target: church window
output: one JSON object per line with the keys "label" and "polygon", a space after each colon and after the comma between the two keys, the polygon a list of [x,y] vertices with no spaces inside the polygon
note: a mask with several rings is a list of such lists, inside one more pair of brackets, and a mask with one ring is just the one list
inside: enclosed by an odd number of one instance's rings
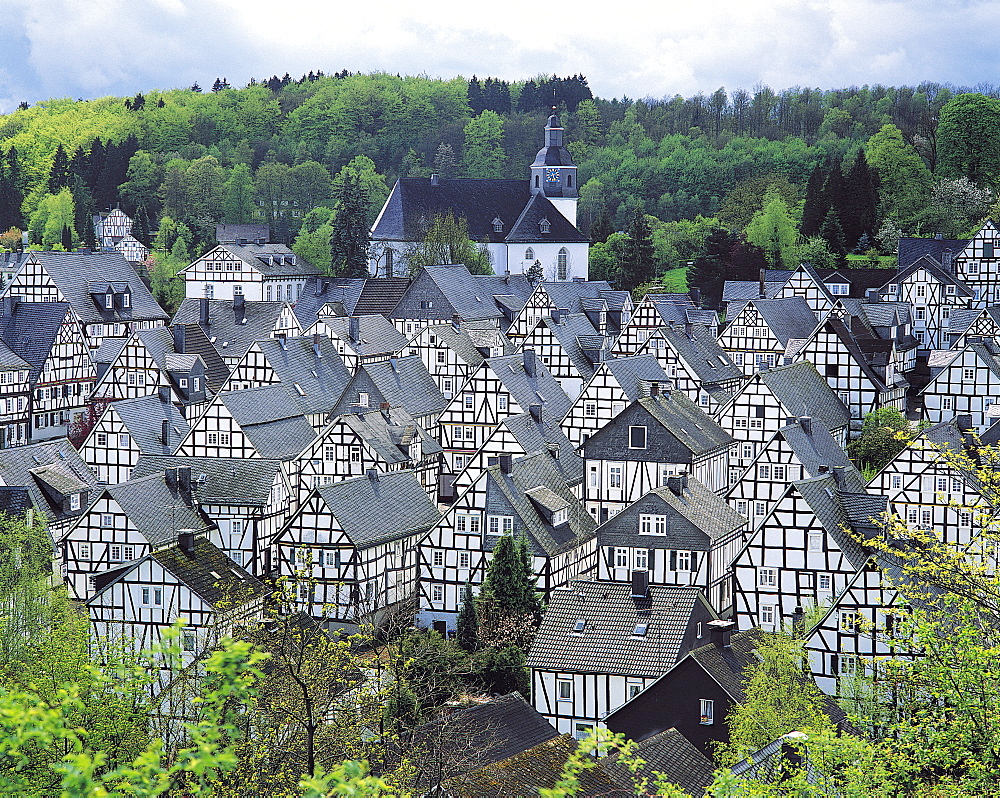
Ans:
{"label": "church window", "polygon": [[538,175],[535,175],[535,183],[534,187],[539,189],[540,185],[540,179]]}
{"label": "church window", "polygon": [[[557,258],[557,279],[562,280],[567,280],[568,262],[568,251],[565,247],[560,249]],[[543,232],[548,232],[547,230],[543,229]]]}
{"label": "church window", "polygon": [[524,259],[527,261],[533,261],[535,258],[535,254],[532,248],[528,247],[525,252]]}
{"label": "church window", "polygon": [[499,217],[495,217],[492,223],[494,232],[503,232],[503,221]]}
{"label": "church window", "polygon": [[539,222],[540,233],[546,234],[550,232],[551,224],[546,218],[542,218]]}
{"label": "church window", "polygon": [[567,186],[571,188],[573,187],[573,178],[572,173],[568,173],[567,176]]}

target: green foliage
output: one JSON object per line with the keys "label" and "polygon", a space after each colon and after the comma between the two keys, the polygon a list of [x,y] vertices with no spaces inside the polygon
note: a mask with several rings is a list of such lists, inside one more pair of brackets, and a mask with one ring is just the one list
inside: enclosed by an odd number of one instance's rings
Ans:
{"label": "green foliage", "polygon": [[619,287],[625,290],[631,290],[639,285],[649,282],[655,275],[654,248],[651,227],[642,207],[635,207],[630,216],[627,237],[623,240],[620,255],[620,274]]}
{"label": "green foliage", "polygon": [[486,648],[476,654],[472,661],[473,679],[484,692],[495,695],[504,695],[516,691],[522,694],[526,699],[530,699],[530,672],[525,668],[526,656],[522,649],[513,645]]}
{"label": "green foliage", "polygon": [[32,214],[28,229],[30,242],[48,250],[65,248],[63,244],[63,231],[68,228],[72,230],[75,224],[75,207],[72,195],[68,188],[64,188],[57,194],[47,194],[41,200],[36,211]]}
{"label": "green foliage", "polygon": [[766,254],[768,261],[773,268],[794,268],[796,251],[795,246],[798,239],[797,224],[791,213],[787,204],[777,192],[770,190],[766,196],[761,210],[754,214],[744,232],[747,241],[763,250]]}
{"label": "green foliage", "polygon": [[517,646],[526,652],[541,620],[542,606],[536,587],[528,543],[524,538],[515,540],[510,534],[501,536],[495,545],[490,563],[478,597],[478,611],[480,622],[480,639],[485,645],[497,647]]}
{"label": "green foliage", "polygon": [[463,217],[456,217],[450,212],[443,215],[436,216],[431,220],[421,241],[407,248],[405,256],[411,274],[415,274],[420,268],[437,265],[464,264],[472,274],[494,274],[486,246],[476,244],[469,239],[467,220]]}
{"label": "green foliage", "polygon": [[907,227],[928,203],[933,180],[930,171],[912,145],[906,143],[899,128],[887,123],[867,143],[865,149],[868,163],[876,170],[880,181],[881,214],[892,216]]}
{"label": "green foliage", "polygon": [[318,207],[308,212],[303,219],[301,228],[292,246],[293,251],[308,262],[328,273],[330,272],[332,261],[331,247],[332,223],[334,212],[332,208]]}
{"label": "green foliage", "polygon": [[477,648],[479,640],[479,622],[475,599],[472,592],[471,583],[467,581],[463,589],[462,599],[456,621],[457,641],[467,652],[472,652]]}
{"label": "green foliage", "polygon": [[466,178],[496,178],[501,176],[505,155],[502,147],[504,124],[500,115],[493,111],[487,110],[469,120],[464,129],[465,140],[463,160]]}
{"label": "green foliage", "polygon": [[1000,100],[980,94],[966,93],[955,96],[942,108],[938,130],[939,174],[944,177],[958,178],[963,177],[976,184],[996,187],[1000,178]]}
{"label": "green foliage", "polygon": [[252,178],[249,167],[245,164],[238,163],[233,168],[225,187],[225,197],[223,203],[223,220],[230,224],[249,224],[252,220],[254,191]]}
{"label": "green foliage", "polygon": [[914,433],[909,423],[898,409],[890,407],[883,407],[868,413],[865,417],[860,435],[848,444],[848,452],[859,469],[880,470],[905,448]]}
{"label": "green foliage", "polygon": [[370,242],[370,228],[366,221],[366,196],[361,187],[359,179],[354,176],[347,176],[338,188],[336,199],[336,213],[332,220],[330,238],[331,272],[334,276],[351,277],[364,277],[368,275],[368,258]]}

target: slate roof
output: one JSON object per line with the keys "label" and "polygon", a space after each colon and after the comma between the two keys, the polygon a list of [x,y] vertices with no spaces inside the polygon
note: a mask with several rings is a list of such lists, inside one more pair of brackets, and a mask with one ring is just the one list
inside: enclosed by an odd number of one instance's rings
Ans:
{"label": "slate roof", "polygon": [[[912,274],[920,269],[925,269],[942,284],[955,286],[957,296],[974,297],[974,291],[952,273],[942,266],[940,260],[929,254],[924,254],[917,258],[907,267],[898,269],[894,277],[886,280],[886,285],[902,283]],[[961,250],[954,250],[955,255],[960,254]]]}
{"label": "slate roof", "polygon": [[[0,356],[0,365],[17,367],[27,367],[29,371],[29,382],[32,386],[37,382],[39,374],[55,343],[60,329],[70,306],[63,302],[0,302],[0,334],[5,350]],[[12,313],[5,312],[12,303]]]}
{"label": "slate roof", "polygon": [[[132,399],[115,402],[111,406],[114,410],[143,454],[156,455],[171,455],[190,431],[190,426],[178,409],[170,402],[162,402],[157,393]],[[169,431],[166,445],[162,438],[162,425],[165,420],[168,424]]]}
{"label": "slate roof", "polygon": [[[470,240],[476,241],[504,239],[510,241],[539,241],[537,217],[545,216],[553,224],[548,240],[559,241],[587,241],[543,195],[532,195],[528,180],[468,179],[437,178],[436,185],[426,178],[399,178],[394,186],[372,230],[372,239],[378,241],[420,241],[433,217],[452,213],[467,220]],[[520,228],[528,228],[534,222],[535,238],[527,238]],[[494,232],[493,218],[501,218],[504,233]],[[561,236],[571,232],[572,238]],[[516,238],[509,238],[516,230]]]}
{"label": "slate roof", "polygon": [[555,339],[559,342],[575,369],[584,380],[589,380],[595,370],[595,365],[585,352],[606,352],[608,343],[604,336],[600,335],[585,313],[561,315],[558,324],[550,317],[545,317],[538,322],[549,329]]}
{"label": "slate roof", "polygon": [[[509,473],[503,474],[499,464],[487,467],[487,503],[509,506],[520,519],[533,552],[540,556],[551,556],[571,550],[593,537],[594,520],[575,496],[550,453],[546,450],[526,454],[513,460]],[[527,495],[528,491],[543,486],[567,504],[567,522],[553,527]],[[486,535],[485,548],[490,551],[499,539],[497,535]]]}
{"label": "slate roof", "polygon": [[790,338],[808,338],[820,322],[803,297],[794,296],[780,299],[764,300],[757,299],[750,302],[762,317],[771,331],[782,345],[787,345]]}
{"label": "slate roof", "polygon": [[338,413],[349,412],[358,393],[354,388],[354,384],[362,384],[367,376],[383,400],[394,407],[403,406],[414,418],[442,412],[448,403],[434,381],[423,362],[417,354],[400,358],[362,364],[354,378],[345,391],[336,409]]}
{"label": "slate roof", "polygon": [[190,529],[196,532],[205,532],[213,525],[199,510],[187,504],[176,485],[169,487],[162,472],[144,477],[105,487],[105,492],[119,504],[134,528],[154,547],[172,542],[176,537],[178,530]]}
{"label": "slate roof", "polygon": [[323,316],[322,320],[331,336],[341,340],[362,356],[372,356],[398,353],[404,349],[407,343],[405,335],[383,316],[378,314],[369,314],[354,317],[357,319],[359,341],[353,341],[350,336],[351,319],[346,317],[335,317]]}
{"label": "slate roof", "polygon": [[332,410],[351,379],[351,375],[329,337],[322,335],[314,337],[308,336],[288,338],[283,342],[276,338],[265,338],[255,342],[280,382],[298,394],[298,406],[308,413],[324,413]]}
{"label": "slate roof", "polygon": [[6,369],[29,370],[29,364],[21,358],[4,343],[0,340],[0,368]]}
{"label": "slate roof", "polygon": [[945,251],[950,249],[956,257],[968,246],[969,240],[955,240],[932,238],[919,238],[901,237],[898,242],[897,251],[898,270],[904,271],[924,255],[931,255],[939,264],[943,262]]}
{"label": "slate roof", "polygon": [[[302,257],[298,256],[286,245],[278,243],[266,243],[261,245],[250,243],[243,245],[232,243],[221,244],[209,253],[223,250],[239,259],[247,266],[263,274],[265,278],[316,276],[323,272]],[[182,274],[190,269],[194,264],[181,270]]]}
{"label": "slate roof", "polygon": [[504,355],[513,354],[515,347],[502,332],[489,322],[466,322],[459,325],[458,331],[451,322],[427,326],[426,331],[436,336],[436,340],[452,349],[462,361],[472,367],[477,367],[488,357],[480,351],[480,347],[490,350],[495,347],[499,347]]}
{"label": "slate roof", "polygon": [[796,419],[793,423],[781,427],[776,434],[781,435],[809,474],[816,475],[821,464],[829,467],[842,466],[853,471],[857,470],[844,450],[836,441],[825,426],[820,421],[813,419],[810,425],[810,432],[806,432],[800,420]]}
{"label": "slate roof", "polygon": [[[208,300],[209,325],[203,330],[220,355],[226,358],[238,359],[244,356],[254,341],[270,336],[275,329],[279,318],[285,306],[283,302],[246,301],[243,314],[238,319],[233,300]],[[172,324],[199,325],[201,299],[184,299],[173,317]]]}
{"label": "slate roof", "polygon": [[243,431],[261,458],[281,460],[297,456],[317,437],[313,427],[303,415],[304,409],[299,403],[297,394],[290,387],[279,384],[219,394],[221,400]]}
{"label": "slate roof", "polygon": [[[445,795],[464,798],[489,798],[539,795],[540,789],[554,787],[561,778],[566,761],[577,748],[577,741],[570,734],[562,734],[521,753],[447,781],[442,786]],[[611,778],[601,764],[597,764],[578,773],[580,798],[627,798],[634,795],[634,791],[622,789]]]}
{"label": "slate roof", "polygon": [[877,520],[887,511],[887,497],[865,493],[864,482],[856,471],[844,470],[842,483],[838,485],[835,474],[824,474],[791,483],[806,502],[826,531],[842,550],[853,567],[860,570],[870,558],[870,553],[852,537],[848,529],[868,537],[876,531]]}
{"label": "slate roof", "polygon": [[663,391],[659,395],[646,397],[639,400],[639,404],[658,422],[674,436],[685,447],[691,451],[693,456],[716,451],[720,448],[732,445],[735,441],[725,430],[706,414],[680,390]]}
{"label": "slate roof", "polygon": [[0,512],[6,513],[12,516],[17,516],[22,517],[33,505],[30,494],[27,488],[23,487],[6,487],[0,486]]}
{"label": "slate roof", "polygon": [[948,319],[948,330],[951,335],[959,335],[967,331],[978,318],[984,313],[990,316],[995,324],[1000,324],[1000,304],[984,308],[953,308]]}
{"label": "slate roof", "polygon": [[193,492],[196,499],[202,504],[264,506],[269,500],[271,487],[280,469],[280,461],[250,458],[236,458],[157,456],[143,454],[132,471],[132,478],[136,479],[164,472],[167,468],[190,467]]}
{"label": "slate roof", "polygon": [[763,381],[784,407],[789,416],[809,416],[820,421],[829,431],[841,428],[850,423],[850,412],[811,362],[800,361],[793,364],[758,373],[754,378]]}
{"label": "slate roof", "polygon": [[459,708],[413,729],[409,746],[409,757],[432,754],[436,759],[442,757],[456,770],[466,771],[511,757],[558,736],[557,730],[519,694],[515,692],[483,703]]}
{"label": "slate roof", "polygon": [[393,464],[410,462],[408,448],[410,441],[419,439],[421,447],[421,457],[441,453],[443,449],[438,442],[424,431],[413,419],[412,415],[400,406],[386,411],[376,410],[345,412],[334,421],[340,421],[353,431],[387,463]]}
{"label": "slate roof", "polygon": [[732,634],[729,647],[720,647],[712,643],[692,649],[689,656],[698,662],[708,675],[733,699],[734,703],[743,703],[746,699],[744,684],[744,671],[752,664],[758,662],[755,652],[763,633],[758,629],[751,629]]}
{"label": "slate roof", "polygon": [[266,224],[217,224],[215,235],[217,243],[236,243],[241,240],[252,241],[262,241],[266,242],[270,240],[270,226]]}
{"label": "slate roof", "polygon": [[703,384],[708,385],[731,381],[744,381],[744,375],[722,348],[710,329],[703,325],[692,325],[689,329],[683,325],[668,325],[658,328],[657,332],[668,341],[680,358]]}
{"label": "slate roof", "polygon": [[269,592],[268,588],[255,577],[231,560],[219,549],[205,538],[195,535],[193,554],[184,553],[177,544],[153,552],[150,557],[205,601],[217,609],[230,609],[233,602],[242,603],[254,600],[262,600]]}
{"label": "slate roof", "polygon": [[408,277],[403,278],[367,278],[365,282],[354,309],[353,315],[361,316],[372,314],[390,315],[393,310],[399,302],[412,280]]}
{"label": "slate roof", "polygon": [[7,487],[27,487],[33,506],[46,513],[50,519],[60,520],[81,514],[86,508],[82,506],[79,511],[64,511],[57,498],[46,492],[40,479],[35,476],[39,469],[58,464],[59,469],[67,470],[80,482],[85,484],[91,493],[91,499],[99,486],[96,474],[89,468],[66,438],[58,438],[31,445],[0,449],[0,480]]}
{"label": "slate roof", "polygon": [[300,295],[293,308],[302,328],[306,329],[316,322],[323,307],[330,304],[343,310],[336,315],[353,316],[366,282],[366,278],[338,278],[323,276],[306,278]]}
{"label": "slate roof", "polygon": [[[730,318],[736,315],[743,307],[746,301],[760,299],[760,286],[759,281],[735,281],[727,280],[724,285],[722,300],[728,303],[726,315]],[[772,299],[779,294],[787,281],[765,281],[765,298]]]}
{"label": "slate roof", "polygon": [[657,382],[663,385],[669,378],[657,359],[654,355],[638,355],[607,360],[601,365],[612,374],[630,401],[637,401],[643,394],[641,382]]}
{"label": "slate roof", "polygon": [[[157,303],[136,272],[120,252],[83,253],[79,252],[32,252],[31,257],[36,258],[57,287],[62,295],[85,324],[96,324],[125,320],[167,320],[168,316]],[[124,311],[100,309],[89,292],[89,284],[95,281],[105,284],[112,283],[127,284],[131,294],[130,307]]]}
{"label": "slate roof", "polygon": [[[440,512],[410,470],[390,473],[378,472],[373,476],[367,475],[316,488],[313,491],[321,496],[328,510],[354,544],[360,548],[368,547],[414,535],[426,531],[440,520]],[[316,530],[318,538],[325,532],[329,535],[329,530]]]}
{"label": "slate roof", "polygon": [[567,310],[572,313],[582,312],[586,309],[583,304],[584,299],[605,299],[609,296],[619,292],[612,292],[611,285],[606,281],[570,281],[568,282],[543,282],[539,284],[537,289],[546,294],[555,308]]}
{"label": "slate roof", "polygon": [[[666,486],[650,491],[600,526],[596,532],[600,546],[634,546],[640,543],[648,548],[701,551],[709,550],[713,542],[724,539],[747,523],[746,519],[716,494],[696,479],[689,476],[685,487],[679,495]],[[667,535],[640,535],[637,516],[641,512],[667,515],[668,520]]]}
{"label": "slate roof", "polygon": [[[498,319],[504,315],[495,302],[489,285],[477,280],[463,264],[426,266],[415,279],[412,285],[416,287],[424,277],[429,278],[440,291],[457,314],[465,321],[471,321],[489,319]],[[403,318],[407,315],[406,310],[398,308],[391,314],[391,318]]]}
{"label": "slate roof", "polygon": [[687,323],[700,324],[714,328],[718,327],[718,316],[715,311],[696,308],[691,302],[687,295],[683,295],[687,301],[681,301],[666,299],[666,295],[647,295],[646,299],[651,302],[663,321],[668,324],[683,324]]}
{"label": "slate roof", "polygon": [[559,456],[556,464],[566,481],[575,484],[583,480],[584,465],[573,444],[566,436],[557,420],[544,409],[538,422],[528,413],[516,414],[505,419],[497,426],[507,429],[526,453],[549,449],[554,446],[558,448]]}
{"label": "slate roof", "polygon": [[636,743],[633,754],[645,763],[634,775],[630,769],[617,761],[618,757],[610,758],[605,768],[613,778],[624,786],[632,786],[634,778],[646,779],[652,787],[662,773],[668,782],[677,786],[696,798],[702,798],[706,787],[712,783],[716,766],[675,728],[671,728]]}
{"label": "slate roof", "polygon": [[[542,194],[533,194],[504,240],[509,244],[526,244],[533,243],[566,242],[587,243],[588,239]],[[548,232],[543,232],[542,225],[546,220],[549,224]]]}
{"label": "slate roof", "polygon": [[527,409],[533,404],[539,404],[554,417],[563,418],[570,409],[572,402],[540,358],[535,355],[535,376],[530,376],[525,370],[524,363],[525,353],[515,354],[488,360],[489,367],[522,409]]}
{"label": "slate roof", "polygon": [[[693,614],[699,606],[711,612],[699,587],[649,585],[647,598],[632,598],[632,585],[627,583],[573,580],[568,588],[559,588],[551,592],[548,605],[526,661],[526,667],[546,671],[656,677],[666,672],[686,653],[683,647]],[[645,636],[633,634],[640,623],[649,624]],[[574,632],[575,626],[580,618],[586,622],[583,632]]]}

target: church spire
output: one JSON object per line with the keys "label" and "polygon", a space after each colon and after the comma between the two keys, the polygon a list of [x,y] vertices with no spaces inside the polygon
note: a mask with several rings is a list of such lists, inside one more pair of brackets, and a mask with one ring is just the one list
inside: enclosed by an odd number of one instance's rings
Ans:
{"label": "church spire", "polygon": [[542,194],[551,199],[557,198],[577,200],[578,196],[577,177],[577,170],[570,153],[564,145],[564,130],[554,107],[553,112],[548,118],[545,129],[545,146],[539,150],[531,167],[531,193]]}

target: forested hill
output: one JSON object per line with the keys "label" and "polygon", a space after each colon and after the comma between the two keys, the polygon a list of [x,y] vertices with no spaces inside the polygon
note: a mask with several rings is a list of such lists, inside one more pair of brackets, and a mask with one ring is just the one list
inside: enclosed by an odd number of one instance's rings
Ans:
{"label": "forested hill", "polygon": [[[706,95],[641,100],[593,98],[585,77],[541,78],[526,83],[489,79],[443,79],[343,72],[330,76],[312,72],[298,81],[285,76],[235,89],[219,78],[208,92],[198,87],[87,101],[53,100],[0,117],[0,229],[29,229],[38,246],[87,243],[90,215],[118,204],[137,220],[137,237],[148,236],[165,214],[191,232],[182,249],[195,250],[208,243],[213,222],[270,221],[276,236],[292,241],[311,207],[332,206],[337,177],[348,164],[366,187],[374,210],[397,175],[524,178],[541,143],[544,119],[557,106],[581,177],[580,224],[601,241],[625,227],[636,204],[650,216],[660,272],[701,254],[711,228],[740,233],[769,198],[779,197],[796,227],[804,224],[801,214],[819,214],[815,235],[833,208],[847,250],[872,243],[885,219],[907,232],[962,233],[978,211],[934,198],[936,180],[968,177],[980,190],[991,188],[999,159],[995,157],[1000,101],[937,84],[903,87],[719,91]],[[843,194],[859,151],[866,151],[874,211],[846,211]],[[810,178],[827,199],[806,202]],[[828,227],[823,234],[836,255],[838,233]],[[982,151],[982,161],[971,164],[962,147]],[[596,252],[598,269],[609,252]],[[326,212],[312,226],[330,219]]]}

